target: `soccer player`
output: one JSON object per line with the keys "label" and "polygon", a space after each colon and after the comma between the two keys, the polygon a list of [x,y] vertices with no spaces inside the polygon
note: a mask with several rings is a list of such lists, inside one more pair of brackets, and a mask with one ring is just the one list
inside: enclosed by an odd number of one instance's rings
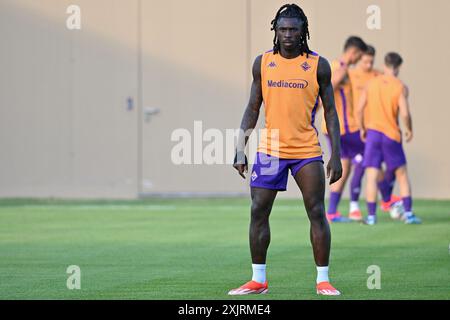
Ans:
{"label": "soccer player", "polygon": [[[376,220],[377,177],[383,161],[386,165],[386,172],[393,172],[398,182],[405,212],[401,218],[408,224],[418,224],[422,221],[413,214],[412,207],[411,188],[407,171],[405,154],[402,145],[402,134],[398,122],[399,114],[405,128],[404,135],[406,142],[411,141],[413,135],[411,118],[408,101],[408,89],[397,77],[403,60],[399,54],[392,52],[385,56],[384,74],[377,77],[368,84],[367,88],[362,94],[358,110],[358,117],[360,128],[361,138],[365,141],[365,145],[363,165],[366,169],[367,179],[367,188],[366,192],[368,212],[367,224],[374,225]],[[364,118],[367,111],[367,122]]]}
{"label": "soccer player", "polygon": [[[365,89],[370,80],[382,73],[375,69],[374,68],[374,64],[376,49],[372,46],[367,44],[367,50],[363,53],[361,58],[354,68],[349,69],[349,75],[353,96],[353,104],[356,109],[360,100],[361,94]],[[354,165],[354,171],[350,186],[350,197],[351,201],[350,206],[350,217],[357,217],[362,220],[362,216],[358,203],[364,171],[362,164],[363,157],[359,153],[352,161]],[[384,174],[381,169],[378,179],[378,188],[382,196],[381,207],[384,211],[390,211],[391,207],[396,205],[400,205],[401,198],[391,194],[395,181],[395,176],[391,171]],[[367,112],[365,112],[365,120],[367,123]],[[397,210],[395,207],[393,210]]]}
{"label": "soccer player", "polygon": [[334,103],[330,66],[326,59],[309,49],[307,41],[309,37],[308,20],[302,9],[293,3],[281,6],[271,24],[275,33],[273,50],[258,56],[253,64],[253,79],[250,99],[243,116],[234,166],[244,179],[248,168],[244,150],[249,135],[256,125],[262,101],[265,107],[265,117],[266,137],[262,137],[252,170],[250,186],[252,199],[249,238],[253,273],[252,280],[238,288],[228,291],[230,295],[268,293],[268,282],[266,278],[266,256],[270,240],[269,216],[278,191],[285,191],[288,177],[290,171],[303,195],[304,204],[310,221],[310,234],[314,257],[317,268],[316,289],[317,294],[328,295],[340,295],[339,291],[330,284],[328,275],[331,235],[324,208],[325,176],[323,166],[322,152],[314,122],[319,96],[322,100],[332,147],[332,154],[327,166],[327,174],[332,184],[341,177],[342,171],[340,160],[339,122]]}
{"label": "soccer player", "polygon": [[[352,88],[349,76],[349,67],[357,63],[360,59],[363,53],[367,50],[367,46],[361,38],[355,36],[351,36],[346,40],[343,53],[339,60],[333,61],[331,65],[332,73],[332,85],[334,89],[334,97],[340,124],[341,142],[341,158],[343,170],[342,179],[331,185],[330,190],[329,204],[327,212],[327,219],[331,222],[348,222],[352,220],[362,220],[362,216],[359,207],[356,195],[351,191],[350,213],[348,218],[341,215],[337,210],[343,190],[350,173],[352,165],[352,161],[354,161],[355,167],[352,184],[353,186],[358,184],[361,180],[364,172],[360,164],[361,158],[364,151],[364,145],[360,138],[359,128],[354,113]],[[324,122],[322,127],[327,139],[329,136]]]}

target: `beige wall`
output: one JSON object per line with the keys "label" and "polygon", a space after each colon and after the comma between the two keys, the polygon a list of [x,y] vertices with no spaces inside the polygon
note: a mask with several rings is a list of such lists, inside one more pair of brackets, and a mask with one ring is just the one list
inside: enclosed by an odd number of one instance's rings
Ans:
{"label": "beige wall", "polygon": [[[140,194],[184,192],[205,193],[247,193],[249,188],[227,165],[174,166],[170,160],[170,152],[175,143],[170,141],[170,133],[178,127],[192,131],[194,120],[202,120],[204,129],[215,128],[222,130],[238,127],[248,96],[251,63],[256,55],[271,48],[273,35],[269,25],[277,9],[286,1],[230,0],[169,0],[70,0],[0,0],[0,197],[115,197],[132,198]],[[446,122],[450,115],[450,109],[440,95],[445,92],[449,66],[443,62],[450,56],[447,32],[446,15],[450,10],[450,2],[446,0],[389,0],[377,1],[355,0],[309,0],[299,2],[309,18],[311,35],[310,47],[330,60],[339,56],[345,38],[351,34],[359,35],[377,48],[377,67],[386,51],[397,50],[403,55],[405,63],[400,77],[410,86],[415,138],[406,148],[414,194],[425,198],[450,198],[450,166]],[[65,28],[66,9],[71,3],[81,6],[82,30],[72,31]],[[382,9],[382,30],[371,31],[366,28],[366,7],[377,3]],[[160,112],[147,121],[142,113],[146,107],[158,108]],[[298,192],[291,180],[290,190],[282,196],[297,196]],[[134,109],[127,110],[127,97],[134,99]]]}
{"label": "beige wall", "polygon": [[[143,182],[141,192],[147,193],[199,192],[204,193],[225,192],[239,193],[246,192],[246,186],[235,176],[230,165],[173,165],[171,159],[171,150],[177,142],[171,142],[171,133],[178,128],[187,128],[194,139],[194,121],[202,121],[203,132],[211,128],[216,128],[223,132],[227,128],[238,127],[244,102],[247,98],[247,75],[249,68],[246,49],[246,2],[241,0],[216,1],[194,0],[189,1],[169,0],[142,1],[142,67],[143,107],[158,107],[161,111],[148,122],[143,122],[143,166],[142,170]],[[170,15],[160,13],[170,11]]]}
{"label": "beige wall", "polygon": [[[0,195],[4,197],[26,196],[49,197],[132,197],[136,196],[137,162],[137,112],[126,112],[126,100],[128,96],[136,97],[137,93],[137,50],[137,1],[103,0],[89,1],[1,1],[0,2],[0,36],[1,41],[0,63],[0,113],[0,147]],[[82,7],[82,31],[69,31],[66,27],[66,8],[74,2]]]}

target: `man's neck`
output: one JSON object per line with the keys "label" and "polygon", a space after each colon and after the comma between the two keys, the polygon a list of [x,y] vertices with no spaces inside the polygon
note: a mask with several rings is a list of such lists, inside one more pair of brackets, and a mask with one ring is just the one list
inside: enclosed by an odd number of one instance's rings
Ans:
{"label": "man's neck", "polygon": [[289,59],[293,59],[297,57],[301,54],[301,50],[300,48],[296,48],[292,50],[287,50],[283,48],[280,48],[280,55],[284,58]]}
{"label": "man's neck", "polygon": [[394,70],[387,68],[385,68],[384,73],[385,75],[389,76],[396,77],[396,76],[394,72]]}
{"label": "man's neck", "polygon": [[370,69],[366,70],[362,68],[362,67],[357,64],[355,68],[357,70],[364,73],[369,73],[373,71],[373,69]]}

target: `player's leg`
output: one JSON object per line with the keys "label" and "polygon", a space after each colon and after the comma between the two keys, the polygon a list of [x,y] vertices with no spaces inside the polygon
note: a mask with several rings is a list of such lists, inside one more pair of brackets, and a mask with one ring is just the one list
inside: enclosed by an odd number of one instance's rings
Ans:
{"label": "player's leg", "polygon": [[408,224],[417,224],[421,223],[421,220],[413,214],[412,206],[411,187],[408,176],[406,162],[406,157],[401,143],[384,136],[382,145],[383,149],[383,154],[386,164],[387,170],[395,171],[395,178],[398,182],[404,210],[404,213],[401,218]]}
{"label": "player's leg", "polygon": [[306,210],[310,221],[310,237],[313,248],[314,257],[315,261],[318,266],[327,266],[328,264],[331,237],[328,223],[325,215],[324,204],[325,179],[324,174],[323,164],[319,162],[313,162],[306,165],[297,172],[294,178],[302,193]]}
{"label": "player's leg", "polygon": [[392,211],[391,208],[395,210],[395,206],[402,207],[402,198],[392,194],[393,189],[395,182],[395,171],[390,169],[385,171],[381,170],[378,177],[378,188],[380,192],[381,196],[381,209],[386,212]]}
{"label": "player's leg", "polygon": [[381,195],[382,203],[388,203],[390,200],[391,196],[390,191],[390,187],[388,182],[385,178],[385,175],[383,170],[381,169],[378,174],[377,181],[377,185]]}
{"label": "player's leg", "polygon": [[377,185],[377,181],[379,170],[377,167],[366,167],[366,197],[368,213],[367,223],[371,225],[376,224],[376,212],[377,194],[378,190]]}
{"label": "player's leg", "polygon": [[[338,212],[338,208],[341,197],[342,191],[346,183],[337,183],[339,182],[346,181],[348,178],[349,167],[350,163],[346,160],[341,159],[342,167],[343,167],[343,171],[341,179],[330,187],[330,191],[328,207],[326,216],[329,222],[340,222],[340,220],[344,220],[347,218],[341,219],[340,213]],[[346,147],[345,140],[343,136],[341,136],[341,155],[346,155]],[[325,135],[326,139],[328,143],[329,150],[331,150],[331,141],[328,135]]]}
{"label": "player's leg", "polygon": [[356,221],[362,220],[362,214],[359,207],[359,200],[361,189],[362,181],[365,171],[364,167],[362,165],[362,155],[357,155],[353,160],[353,173],[350,184],[350,199],[349,218]]}
{"label": "player's leg", "polygon": [[277,192],[277,190],[268,189],[256,187],[251,187],[251,197],[252,201],[251,210],[251,215],[249,231],[249,239],[252,264],[252,280],[237,288],[229,291],[229,295],[263,294],[268,292],[268,285],[266,277],[266,260],[267,252],[270,242],[270,234],[269,217]]}
{"label": "player's leg", "polygon": [[395,175],[395,171],[393,170],[386,170],[385,174],[384,175],[385,180],[388,184],[389,188],[388,191],[391,196],[391,199],[393,196],[393,190],[395,183],[396,180]]}
{"label": "player's leg", "polygon": [[[277,192],[276,190],[251,187],[251,194],[252,203],[251,208],[251,217],[249,231],[249,238],[252,263],[255,265],[259,265],[264,264],[265,266],[267,252],[270,242],[270,232],[269,217]],[[265,281],[265,275],[255,275],[254,271],[254,280],[264,284]]]}
{"label": "player's leg", "polygon": [[411,186],[408,175],[406,165],[403,165],[395,170],[395,175],[398,182],[404,210],[404,214],[402,215],[402,219],[408,224],[420,224],[421,220],[416,216],[414,214],[412,209],[412,205]]}
{"label": "player's leg", "polygon": [[378,189],[377,186],[377,182],[379,173],[383,159],[382,142],[382,135],[379,131],[368,130],[367,132],[364,153],[363,167],[365,167],[366,181],[366,199],[368,214],[366,222],[370,225],[374,225],[376,222],[377,196]]}
{"label": "player's leg", "polygon": [[288,161],[258,152],[252,170],[250,186],[252,203],[251,208],[251,215],[249,231],[249,239],[252,262],[252,267],[253,273],[252,280],[237,288],[229,291],[229,295],[239,295],[268,293],[268,286],[266,276],[266,257],[268,248],[270,241],[270,234],[269,217],[277,192],[281,190],[286,190],[288,174]]}
{"label": "player's leg", "polygon": [[412,196],[411,195],[411,186],[408,177],[406,165],[403,165],[395,170],[396,179],[399,183],[400,195],[403,198]]}
{"label": "player's leg", "polygon": [[[251,216],[249,232],[249,236],[250,248],[254,272],[254,280],[264,284],[265,281],[265,272],[259,272],[263,267],[265,268],[267,250],[270,242],[270,235],[269,216],[278,190],[286,190],[288,174],[288,161],[262,153],[257,152],[256,161],[252,168],[251,183],[250,182],[252,203],[251,208]],[[254,269],[256,264],[259,270]]]}
{"label": "player's leg", "polygon": [[338,208],[342,193],[349,176],[351,168],[351,162],[349,158],[341,158],[342,168],[342,177],[338,181],[334,183],[330,186],[330,190],[329,203],[326,218],[331,222],[347,222],[350,220],[345,217],[341,216],[339,212],[338,213]]}
{"label": "player's leg", "polygon": [[310,238],[312,245],[314,258],[317,269],[317,277],[316,281],[318,294],[333,295],[340,295],[339,291],[332,287],[329,282],[328,271],[331,239],[330,228],[325,213],[324,197],[325,187],[325,176],[322,162],[314,161],[303,166],[295,173],[294,178],[302,193],[305,207],[310,221]]}
{"label": "player's leg", "polygon": [[359,199],[361,188],[362,181],[364,174],[365,170],[362,164],[363,160],[364,144],[360,137],[360,132],[358,131],[353,133],[349,134],[349,144],[350,148],[349,155],[352,157],[353,173],[350,184],[350,199],[349,218],[356,221],[359,221],[363,219],[361,211],[359,207]]}

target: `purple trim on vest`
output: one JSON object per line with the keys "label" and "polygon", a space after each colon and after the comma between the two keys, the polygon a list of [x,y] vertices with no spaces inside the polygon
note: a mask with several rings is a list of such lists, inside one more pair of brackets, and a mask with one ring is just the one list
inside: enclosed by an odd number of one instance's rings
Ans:
{"label": "purple trim on vest", "polygon": [[349,132],[349,128],[347,114],[347,101],[345,95],[344,90],[345,89],[341,88],[339,90],[342,101],[343,108],[344,126],[344,133],[348,133]]}
{"label": "purple trim on vest", "polygon": [[318,135],[318,131],[314,124],[317,110],[318,105],[319,101],[319,96],[317,96],[315,104],[312,111],[311,123],[316,132],[316,135]]}

